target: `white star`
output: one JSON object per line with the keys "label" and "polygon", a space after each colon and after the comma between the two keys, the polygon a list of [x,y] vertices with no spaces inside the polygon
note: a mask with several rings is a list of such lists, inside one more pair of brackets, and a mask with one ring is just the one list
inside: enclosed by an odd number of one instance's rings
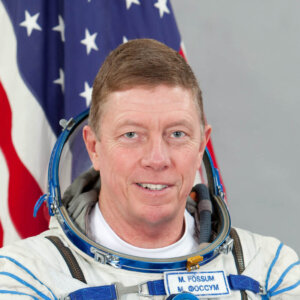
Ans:
{"label": "white star", "polygon": [[97,34],[97,32],[91,35],[90,34],[88,29],[86,29],[85,32],[85,39],[81,40],[80,42],[86,46],[87,54],[88,56],[92,49],[93,49],[97,51],[98,49],[97,45],[96,45],[95,41]]}
{"label": "white star", "polygon": [[64,21],[61,15],[60,16],[59,14],[58,19],[59,24],[51,29],[54,31],[57,31],[61,33],[61,38],[64,43],[65,41],[65,26]]}
{"label": "white star", "polygon": [[163,17],[164,13],[166,13],[170,14],[170,12],[167,6],[167,0],[157,0],[157,1],[154,5],[155,7],[159,9],[159,13],[161,18]]}
{"label": "white star", "polygon": [[25,20],[19,24],[19,25],[27,28],[27,34],[29,37],[34,29],[41,31],[42,30],[40,26],[37,24],[37,20],[39,16],[40,13],[38,13],[33,16],[32,17],[26,9],[25,12]]}
{"label": "white star", "polygon": [[126,0],[126,7],[128,11],[133,3],[134,4],[140,5],[140,4],[139,0]]}
{"label": "white star", "polygon": [[86,102],[86,103],[87,108],[90,104],[92,96],[92,87],[89,86],[88,82],[84,82],[84,91],[81,93],[80,94],[81,97],[85,98]]}
{"label": "white star", "polygon": [[62,92],[64,93],[64,73],[63,69],[60,68],[59,71],[59,78],[57,78],[57,79],[53,81],[53,83],[61,85]]}
{"label": "white star", "polygon": [[123,43],[127,43],[128,41],[127,37],[125,36],[123,36]]}

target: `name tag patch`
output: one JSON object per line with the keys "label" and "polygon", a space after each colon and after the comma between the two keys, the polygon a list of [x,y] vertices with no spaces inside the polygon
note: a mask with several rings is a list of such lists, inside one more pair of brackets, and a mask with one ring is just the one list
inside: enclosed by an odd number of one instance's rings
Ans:
{"label": "name tag patch", "polygon": [[224,271],[212,271],[202,272],[198,271],[194,272],[179,271],[175,272],[165,272],[164,277],[165,289],[168,295],[172,294],[176,294],[184,292],[188,292],[193,294],[197,296],[210,297],[214,297],[230,295],[230,291],[228,283]]}

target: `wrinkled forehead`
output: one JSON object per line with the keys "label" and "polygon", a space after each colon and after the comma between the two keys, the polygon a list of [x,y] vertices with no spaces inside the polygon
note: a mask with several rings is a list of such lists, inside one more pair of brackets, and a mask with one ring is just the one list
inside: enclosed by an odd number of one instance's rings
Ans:
{"label": "wrinkled forehead", "polygon": [[136,111],[137,112],[144,113],[148,112],[154,115],[162,113],[167,117],[169,112],[175,109],[180,110],[184,113],[193,115],[197,114],[197,121],[200,122],[200,126],[203,127],[201,120],[201,112],[197,97],[194,94],[192,90],[179,86],[171,86],[163,84],[162,85],[148,86],[138,86],[130,87],[116,91],[110,92],[102,102],[99,111],[98,122],[100,129],[102,120],[106,118],[108,114],[117,113],[124,114]]}

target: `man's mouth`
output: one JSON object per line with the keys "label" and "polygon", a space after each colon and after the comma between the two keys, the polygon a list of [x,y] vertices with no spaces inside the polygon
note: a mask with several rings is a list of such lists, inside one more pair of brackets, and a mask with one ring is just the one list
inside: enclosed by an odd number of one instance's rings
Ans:
{"label": "man's mouth", "polygon": [[142,183],[137,183],[137,185],[143,188],[150,190],[156,191],[160,191],[168,187],[168,185],[158,184]]}

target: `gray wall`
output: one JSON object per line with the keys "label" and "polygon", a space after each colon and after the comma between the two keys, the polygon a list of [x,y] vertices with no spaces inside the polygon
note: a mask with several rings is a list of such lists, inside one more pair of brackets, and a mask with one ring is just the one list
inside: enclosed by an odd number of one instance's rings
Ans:
{"label": "gray wall", "polygon": [[275,236],[292,247],[300,254],[300,210],[299,181],[300,117],[300,0],[253,0],[249,1],[233,0],[172,0],[173,8],[186,50],[187,58],[198,78],[203,91],[205,110],[208,121],[213,127],[213,143],[226,188],[233,225],[266,235]]}

